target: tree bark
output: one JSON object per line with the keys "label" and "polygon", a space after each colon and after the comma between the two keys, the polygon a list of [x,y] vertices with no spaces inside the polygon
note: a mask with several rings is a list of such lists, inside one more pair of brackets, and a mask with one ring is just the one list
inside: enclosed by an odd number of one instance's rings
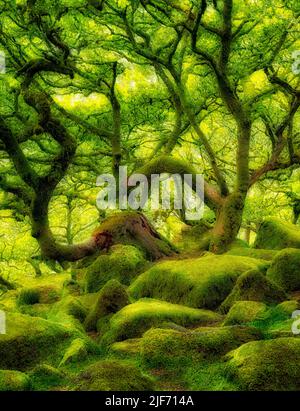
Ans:
{"label": "tree bark", "polygon": [[228,248],[231,243],[235,240],[240,228],[242,222],[242,218],[245,200],[245,195],[238,192],[234,192],[227,197],[224,202],[222,206],[218,209],[217,213],[217,217],[215,225],[211,232],[209,250],[217,254],[224,253]]}

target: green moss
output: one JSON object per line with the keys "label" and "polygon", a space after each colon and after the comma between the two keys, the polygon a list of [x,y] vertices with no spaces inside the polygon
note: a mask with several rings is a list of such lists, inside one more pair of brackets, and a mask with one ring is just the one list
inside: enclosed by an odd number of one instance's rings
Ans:
{"label": "green moss", "polygon": [[35,317],[39,317],[47,319],[49,311],[49,305],[47,304],[42,304],[36,303],[38,304],[29,305],[23,304],[25,305],[18,305],[18,309],[20,313],[28,315]]}
{"label": "green moss", "polygon": [[87,315],[87,310],[81,302],[80,299],[69,295],[64,298],[56,304],[53,307],[51,311],[51,315],[55,317],[55,314],[64,314],[69,316],[73,316],[73,317],[83,323]]}
{"label": "green moss", "polygon": [[79,374],[74,381],[75,385],[75,390],[80,391],[150,391],[155,389],[153,379],[143,373],[135,366],[129,362],[117,360],[107,360],[95,363]]}
{"label": "green moss", "polygon": [[50,365],[45,363],[41,363],[34,368],[30,373],[30,377],[32,385],[32,389],[36,391],[37,390],[46,390],[52,387],[58,386],[66,383],[67,377],[65,373]]}
{"label": "green moss", "polygon": [[74,336],[75,332],[73,328],[69,327],[65,327],[59,324],[36,317],[36,318],[21,314],[7,312],[6,319],[6,326],[7,334],[0,335],[0,367],[7,369],[25,369],[30,366],[34,365],[45,359],[50,358],[55,362],[59,361],[60,353],[68,343]]}
{"label": "green moss", "polygon": [[228,365],[228,372],[231,378],[237,382],[242,389],[247,390],[265,390],[269,391],[296,390],[300,390],[300,369],[299,365],[300,355],[300,339],[293,337],[288,338],[279,338],[272,340],[250,342],[241,346],[227,355]]}
{"label": "green moss", "polygon": [[246,342],[261,338],[261,333],[253,327],[231,326],[233,327],[202,327],[190,332],[183,332],[167,329],[157,329],[153,328],[145,333],[140,343],[140,349],[142,364],[151,368],[175,368],[181,366],[185,366],[191,363],[196,363],[223,356],[224,354]]}
{"label": "green moss", "polygon": [[217,314],[207,310],[201,310],[178,305],[151,299],[142,299],[135,303],[126,306],[112,317],[110,321],[110,330],[103,336],[102,343],[106,344],[131,338],[139,337],[147,330],[153,326],[157,326],[165,321],[171,321],[179,325],[188,326],[204,324],[220,321],[221,317]]}
{"label": "green moss", "polygon": [[262,317],[262,316],[266,311],[267,309],[265,304],[261,302],[253,301],[239,301],[235,303],[230,309],[224,321],[224,325],[230,325],[243,324],[247,323],[252,322]]}
{"label": "green moss", "polygon": [[58,323],[68,328],[73,329],[82,334],[84,331],[83,323],[86,317],[87,313],[86,309],[78,298],[69,295],[63,298],[63,299],[52,306],[47,315],[47,319],[56,323]]}
{"label": "green moss", "polygon": [[113,247],[112,248],[110,254],[101,255],[96,260],[87,270],[86,277],[86,292],[90,293],[99,291],[104,284],[109,280],[113,278],[118,280],[124,284],[129,284],[132,279],[137,275],[145,264],[145,260],[141,251],[135,247],[130,245],[118,245]]}
{"label": "green moss", "polygon": [[286,295],[282,288],[281,288],[272,282],[267,278],[258,270],[250,270],[240,276],[231,292],[221,306],[222,311],[227,312],[234,303],[238,301],[260,301],[264,302],[268,304],[274,304],[286,300]]}
{"label": "green moss", "polygon": [[263,332],[266,338],[274,338],[282,336],[291,336],[291,328],[294,321],[292,318],[292,313],[298,309],[299,309],[299,303],[294,300],[286,301],[276,306],[270,307],[259,319],[255,320],[252,324]]}
{"label": "green moss", "polygon": [[61,367],[73,362],[79,362],[87,358],[88,354],[88,350],[87,349],[85,340],[82,339],[82,338],[78,338],[73,340],[68,348],[65,353],[59,365],[59,367]]}
{"label": "green moss", "polygon": [[284,290],[289,291],[300,290],[300,250],[294,249],[285,249],[280,251],[276,257],[273,261],[270,267],[267,272],[267,277],[279,286],[283,288]]}
{"label": "green moss", "polygon": [[189,259],[165,261],[157,264],[149,270],[139,276],[129,288],[130,294],[135,298],[149,297],[199,308],[204,307],[212,309],[216,308],[228,295],[231,291],[237,279],[242,273],[251,269],[263,268],[269,263],[247,257],[243,257],[224,255],[214,255],[208,254],[207,256]]}
{"label": "green moss", "polygon": [[279,304],[275,307],[275,310],[279,313],[288,317],[291,317],[292,313],[297,310],[299,309],[299,302],[295,300],[288,300],[290,301],[285,301]]}
{"label": "green moss", "polygon": [[37,289],[22,289],[18,297],[18,304],[21,305],[25,304],[26,305],[31,305],[39,303],[39,293]]}
{"label": "green moss", "polygon": [[30,379],[27,375],[23,373],[18,371],[6,370],[0,370],[0,391],[26,391],[30,390],[31,386]]}
{"label": "green moss", "polygon": [[237,391],[238,389],[237,385],[233,382],[228,379],[226,371],[226,366],[223,361],[209,362],[211,361],[202,361],[197,363],[193,362],[190,366],[188,366],[185,370],[182,377],[186,385],[188,390],[197,391]]}
{"label": "green moss", "polygon": [[232,247],[227,253],[227,255],[229,255],[244,256],[263,260],[270,261],[275,258],[276,254],[277,255],[278,251],[274,250],[263,249],[259,249],[242,247]]}
{"label": "green moss", "polygon": [[39,303],[44,304],[48,304],[53,303],[60,298],[60,294],[58,289],[54,286],[49,285],[45,286],[38,286],[30,288],[23,288],[20,292],[18,298],[18,305],[31,305]]}
{"label": "green moss", "polygon": [[273,218],[269,218],[264,221],[260,226],[255,242],[254,247],[257,248],[267,249],[278,250],[286,248],[300,248],[300,230],[296,225],[292,224]]}
{"label": "green moss", "polygon": [[133,339],[124,340],[126,341],[117,342],[111,345],[110,350],[113,354],[115,354],[123,356],[135,356],[139,355],[140,351],[140,348],[141,338],[131,338]]}
{"label": "green moss", "polygon": [[128,295],[124,286],[117,281],[114,279],[107,282],[100,292],[96,302],[90,311],[85,321],[85,329],[88,331],[97,330],[97,323],[99,319],[106,316],[116,312],[125,306],[129,304],[129,300]]}

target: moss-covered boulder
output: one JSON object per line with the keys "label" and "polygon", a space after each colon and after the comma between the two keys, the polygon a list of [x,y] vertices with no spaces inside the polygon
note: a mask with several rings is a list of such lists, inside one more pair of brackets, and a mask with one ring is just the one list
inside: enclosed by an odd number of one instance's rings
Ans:
{"label": "moss-covered boulder", "polygon": [[57,386],[64,384],[67,378],[65,372],[62,371],[46,363],[41,363],[36,366],[30,373],[30,378],[33,391],[45,390],[50,387]]}
{"label": "moss-covered boulder", "polygon": [[87,316],[84,324],[87,331],[97,330],[97,323],[99,319],[108,315],[115,313],[130,303],[128,295],[124,286],[114,279],[107,282],[100,292],[98,297],[94,305]]}
{"label": "moss-covered boulder", "polygon": [[238,301],[231,307],[224,321],[224,325],[228,325],[245,324],[260,319],[267,309],[266,305],[264,303],[255,301]]}
{"label": "moss-covered boulder", "polygon": [[174,303],[200,308],[204,307],[212,309],[216,308],[230,293],[237,279],[242,273],[252,269],[263,269],[268,263],[263,261],[247,257],[242,257],[226,255],[214,255],[210,254],[203,257],[179,260],[165,261],[157,264],[149,270],[139,276],[129,288],[129,293],[136,299],[146,297],[160,299]]}
{"label": "moss-covered boulder", "polygon": [[30,305],[39,303],[40,304],[50,304],[55,302],[59,300],[61,293],[58,287],[49,285],[42,286],[38,286],[29,288],[22,288],[18,296],[18,305]]}
{"label": "moss-covered boulder", "polygon": [[118,280],[122,283],[128,285],[132,279],[137,275],[145,264],[145,260],[142,252],[136,247],[129,245],[116,245],[111,248],[111,252],[108,254],[101,255],[88,267],[85,280],[86,281],[85,286],[86,292],[91,293],[99,291],[109,279],[114,279]]}
{"label": "moss-covered boulder", "polygon": [[292,318],[292,314],[299,309],[299,302],[295,300],[291,300],[289,301],[285,301],[275,306],[270,306],[266,312],[259,318],[254,321],[253,325],[261,329],[264,334],[266,338],[289,337],[292,333],[292,326],[296,319]]}
{"label": "moss-covered boulder", "polygon": [[288,292],[291,291],[300,290],[300,250],[294,249],[285,249],[280,251],[276,257],[273,261],[270,267],[267,272],[267,278],[268,278]]}
{"label": "moss-covered boulder", "polygon": [[72,341],[70,345],[67,349],[59,365],[59,367],[61,367],[69,364],[70,363],[78,362],[82,361],[86,359],[88,355],[88,351],[86,341],[81,338],[77,338]]}
{"label": "moss-covered boulder", "polygon": [[140,350],[141,338],[133,338],[131,339],[130,339],[114,343],[110,346],[110,352],[114,354],[116,354],[120,356],[126,356],[124,357],[131,356],[136,356],[140,354]]}
{"label": "moss-covered boulder", "polygon": [[59,360],[60,354],[70,342],[73,337],[74,339],[75,331],[73,328],[64,326],[44,319],[21,314],[17,313],[7,312],[6,319],[6,334],[0,334],[0,368],[6,369],[21,370],[36,364],[42,360],[49,358],[55,363]]}
{"label": "moss-covered boulder", "polygon": [[287,316],[289,318],[292,316],[293,312],[299,309],[300,307],[299,301],[293,300],[287,300],[289,301],[285,301],[279,304],[275,307],[277,312],[283,315],[283,316]]}
{"label": "moss-covered boulder", "polygon": [[203,325],[220,321],[221,316],[211,311],[201,309],[197,309],[152,299],[142,299],[134,303],[126,306],[112,317],[109,324],[109,331],[103,336],[102,343],[107,344],[117,341],[121,341],[126,339],[140,337],[145,331],[154,326],[158,326],[165,321],[170,321],[183,326]]}
{"label": "moss-covered boulder", "polygon": [[234,303],[238,301],[259,301],[264,302],[268,304],[276,304],[285,300],[287,297],[283,289],[271,281],[261,272],[257,270],[250,270],[240,276],[231,292],[221,306],[222,311],[227,312]]}
{"label": "moss-covered boulder", "polygon": [[227,255],[229,255],[244,256],[263,260],[270,261],[275,258],[278,252],[278,250],[263,249],[259,249],[243,247],[232,247],[227,253]]}
{"label": "moss-covered boulder", "polygon": [[151,391],[155,388],[154,385],[153,379],[141,372],[139,368],[128,362],[117,360],[105,360],[96,363],[90,366],[76,377],[74,383],[74,389],[78,391]]}
{"label": "moss-covered boulder", "polygon": [[75,317],[73,318],[83,323],[88,313],[88,311],[82,303],[79,298],[74,297],[70,295],[65,296],[62,300],[55,304],[51,310],[51,316],[54,317],[61,315],[65,315]]}
{"label": "moss-covered boulder", "polygon": [[234,326],[230,327],[202,327],[190,332],[180,332],[169,329],[157,329],[153,328],[145,333],[140,342],[140,349],[142,364],[151,368],[167,368],[179,365],[184,365],[194,361],[198,362],[207,359],[217,358],[222,356],[231,350],[249,341],[261,339],[261,333],[256,329],[252,327]]}
{"label": "moss-covered boulder", "polygon": [[0,391],[26,391],[30,390],[31,386],[30,379],[26,374],[18,371],[6,370],[0,370]]}
{"label": "moss-covered boulder", "polygon": [[300,390],[300,369],[299,365],[300,359],[300,339],[293,337],[288,338],[278,338],[273,340],[255,341],[247,343],[227,354],[229,376],[239,383],[240,389],[249,390],[278,391],[296,390]]}
{"label": "moss-covered boulder", "polygon": [[290,223],[285,222],[275,218],[268,218],[262,222],[259,228],[255,242],[254,248],[260,248],[265,249],[278,250],[286,248],[300,248],[300,232],[299,228],[295,225]]}

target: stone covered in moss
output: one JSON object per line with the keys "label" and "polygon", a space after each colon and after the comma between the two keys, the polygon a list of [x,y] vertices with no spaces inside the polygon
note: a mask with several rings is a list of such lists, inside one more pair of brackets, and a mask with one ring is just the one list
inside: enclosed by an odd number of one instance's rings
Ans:
{"label": "stone covered in moss", "polygon": [[298,290],[300,289],[300,250],[294,249],[284,249],[276,256],[267,272],[267,278],[268,278],[288,292]]}
{"label": "stone covered in moss", "polygon": [[86,346],[86,342],[81,338],[77,338],[72,341],[70,345],[66,351],[59,365],[59,367],[66,365],[70,363],[79,362],[87,358],[88,354],[88,351]]}
{"label": "stone covered in moss", "polygon": [[113,279],[107,282],[100,292],[98,297],[94,305],[90,311],[85,321],[85,329],[88,331],[97,330],[97,323],[99,319],[108,315],[115,313],[125,306],[129,304],[129,299],[125,287],[116,280]]}
{"label": "stone covered in moss", "polygon": [[279,220],[275,218],[268,218],[260,225],[255,242],[254,247],[258,248],[276,250],[287,248],[300,248],[300,230],[296,225],[292,224]]}
{"label": "stone covered in moss", "polygon": [[251,322],[260,319],[266,311],[268,309],[264,303],[255,301],[238,301],[231,307],[224,321],[224,325],[230,325],[243,324]]}
{"label": "stone covered in moss", "polygon": [[285,301],[281,303],[276,306],[276,311],[279,313],[283,313],[281,314],[288,317],[286,318],[290,318],[293,312],[299,309],[299,302],[295,300],[288,300],[290,301]]}
{"label": "stone covered in moss", "polygon": [[131,338],[140,337],[145,331],[154,326],[158,326],[165,321],[170,321],[183,326],[202,325],[209,323],[220,321],[221,317],[217,314],[211,311],[187,307],[151,299],[142,299],[137,302],[126,306],[112,317],[110,321],[110,330],[103,336],[102,343],[106,344]]}
{"label": "stone covered in moss", "polygon": [[275,284],[259,271],[257,270],[250,270],[240,276],[237,281],[233,289],[221,306],[223,311],[227,312],[234,303],[238,301],[259,301],[264,302],[268,304],[275,304],[285,300],[286,299],[286,295],[282,288],[281,288]]}
{"label": "stone covered in moss", "polygon": [[64,382],[66,378],[66,374],[60,370],[46,363],[41,363],[34,368],[30,373],[30,377],[33,389],[34,390],[44,390],[50,387],[54,386],[58,386]]}
{"label": "stone covered in moss", "polygon": [[153,328],[145,333],[140,343],[140,348],[142,363],[148,367],[155,368],[166,368],[190,363],[193,361],[199,362],[209,358],[220,357],[231,350],[249,341],[256,340],[261,338],[261,333],[256,329],[252,327],[233,326],[231,327],[202,327],[190,332],[180,332],[169,329],[157,329]]}
{"label": "stone covered in moss", "polygon": [[139,276],[129,288],[130,294],[135,298],[149,297],[198,308],[206,307],[212,309],[216,308],[230,293],[237,279],[242,273],[252,269],[264,268],[269,263],[247,257],[243,257],[224,255],[215,255],[209,254],[203,257],[179,260],[165,261],[157,264],[149,270]]}
{"label": "stone covered in moss", "polygon": [[6,370],[0,370],[0,391],[29,391],[31,386],[30,379],[27,375],[23,373],[18,371]]}
{"label": "stone covered in moss", "polygon": [[145,264],[145,260],[141,251],[136,247],[129,245],[116,245],[111,248],[110,254],[100,255],[87,270],[86,277],[86,292],[90,293],[99,291],[104,284],[109,280],[113,278],[118,280],[124,284],[129,284],[133,277],[137,275]]}
{"label": "stone covered in moss", "polygon": [[153,379],[141,372],[139,368],[128,362],[117,360],[105,360],[96,363],[90,366],[76,377],[75,382],[75,390],[80,391],[151,391],[155,388],[154,386]]}
{"label": "stone covered in moss", "polygon": [[83,304],[81,302],[79,298],[74,297],[70,295],[68,295],[60,301],[52,308],[51,313],[53,315],[58,314],[70,316],[74,317],[77,320],[83,323],[87,315],[87,310]]}
{"label": "stone covered in moss", "polygon": [[133,355],[134,356],[139,355],[140,351],[140,348],[141,338],[131,338],[133,339],[128,339],[123,341],[117,342],[111,345],[110,350],[113,354],[117,354],[123,356],[129,356]]}
{"label": "stone covered in moss", "polygon": [[250,342],[241,346],[227,355],[228,365],[228,371],[230,375],[239,385],[241,389],[246,390],[280,391],[287,390],[300,390],[300,369],[299,365],[300,359],[300,339],[293,337],[288,338],[278,338],[273,340],[257,341]]}
{"label": "stone covered in moss", "polygon": [[275,258],[279,250],[260,249],[241,247],[232,247],[227,253],[227,255],[229,255],[244,256],[263,260],[270,261]]}
{"label": "stone covered in moss", "polygon": [[39,303],[42,304],[50,304],[55,302],[59,300],[60,296],[60,292],[58,288],[54,286],[48,285],[39,286],[28,288],[22,288],[19,294],[18,299],[18,305],[30,305]]}
{"label": "stone covered in moss", "polygon": [[269,307],[267,311],[260,318],[255,321],[254,325],[262,330],[266,338],[274,338],[287,336],[291,336],[292,330],[292,324],[296,321],[292,317],[293,312],[299,309],[299,303],[295,300],[289,300],[274,306]]}
{"label": "stone covered in moss", "polygon": [[7,334],[0,334],[0,368],[9,369],[24,369],[37,363],[44,359],[51,357],[55,363],[59,357],[59,354],[72,338],[75,332],[73,328],[63,326],[54,322],[39,318],[16,313],[8,312],[6,316],[6,326]]}

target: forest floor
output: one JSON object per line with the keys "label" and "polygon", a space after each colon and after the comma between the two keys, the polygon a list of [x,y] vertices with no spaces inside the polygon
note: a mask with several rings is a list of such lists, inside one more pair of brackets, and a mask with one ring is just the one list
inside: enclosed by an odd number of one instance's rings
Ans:
{"label": "forest floor", "polygon": [[263,232],[264,243],[251,247],[239,240],[223,255],[190,251],[154,263],[147,261],[141,250],[131,245],[114,245],[110,251],[59,273],[50,273],[37,277],[25,272],[1,286],[0,308],[6,315],[6,334],[0,334],[0,390],[263,390],[298,390],[300,386],[300,342],[295,311],[300,308],[300,251],[299,247],[300,229],[272,221],[272,248],[268,242],[268,233]]}

